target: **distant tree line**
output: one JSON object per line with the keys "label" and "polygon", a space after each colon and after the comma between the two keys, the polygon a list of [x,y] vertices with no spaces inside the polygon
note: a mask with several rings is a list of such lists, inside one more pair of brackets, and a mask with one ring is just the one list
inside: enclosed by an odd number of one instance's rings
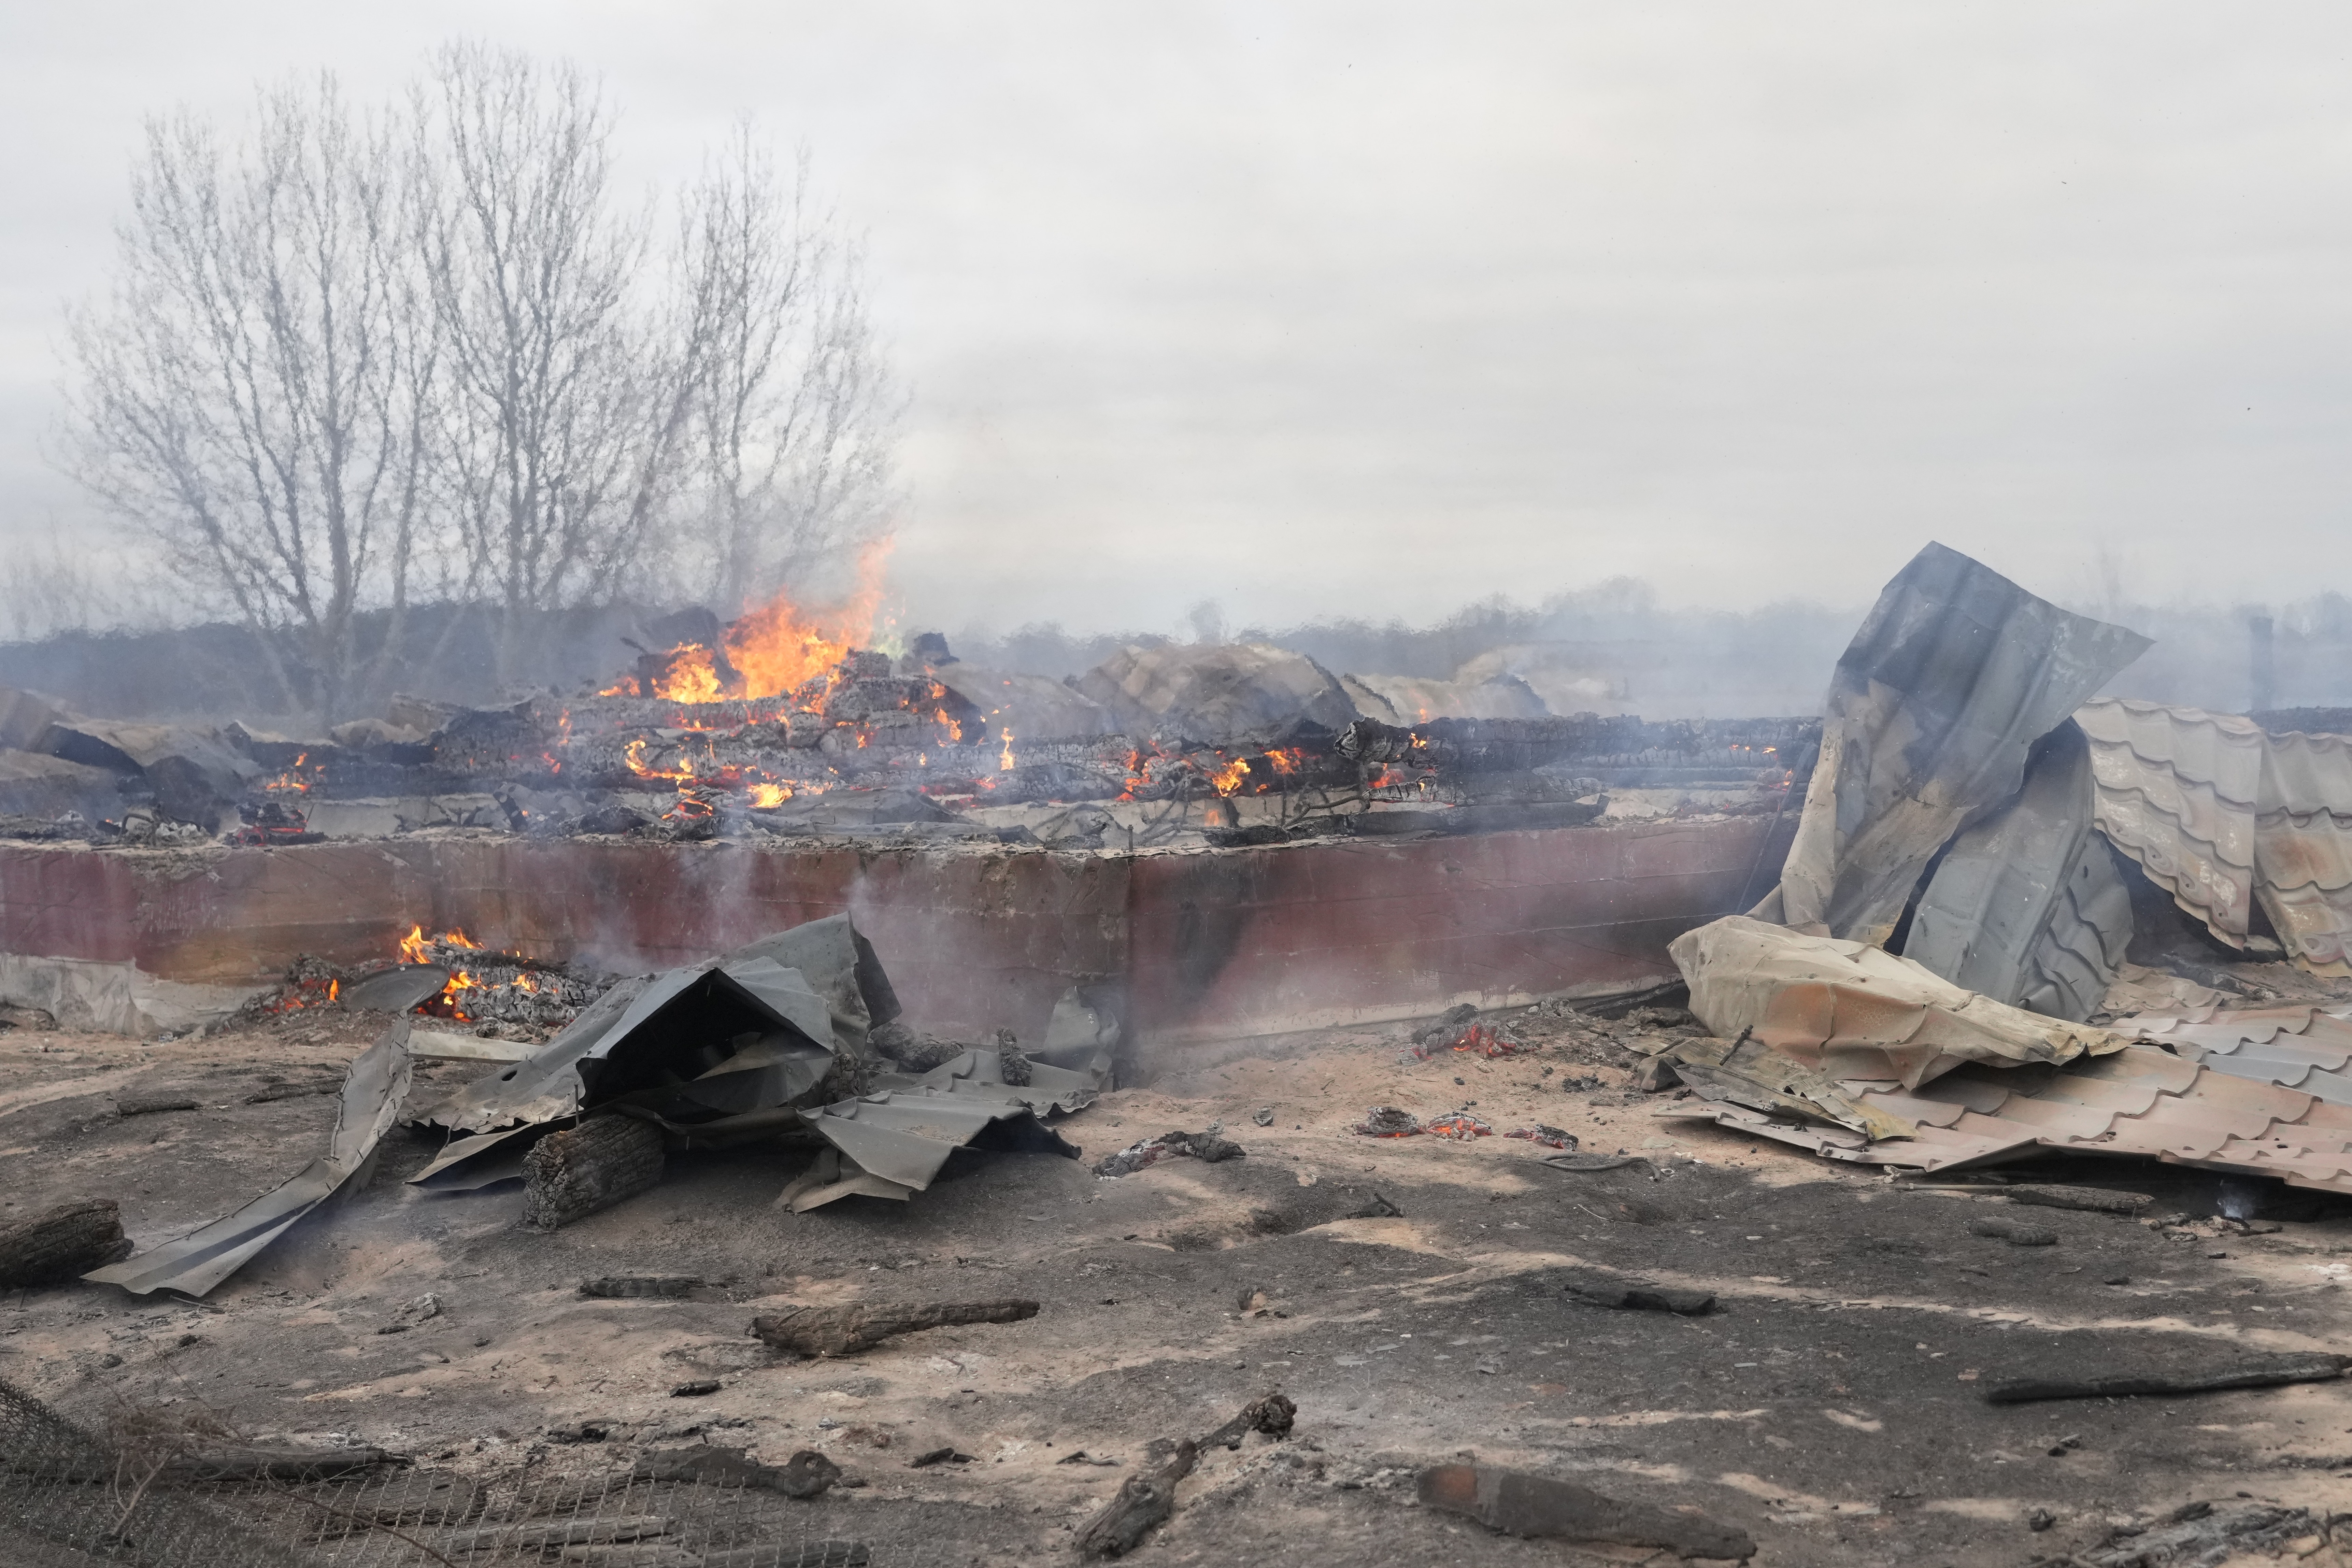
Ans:
{"label": "distant tree line", "polygon": [[868,319],[857,251],[811,197],[806,158],[785,172],[742,124],[690,182],[633,206],[615,185],[613,110],[596,84],[571,67],[464,43],[441,49],[397,102],[363,108],[346,101],[332,78],[265,91],[236,134],[187,112],[152,120],[134,167],[111,287],[69,316],[66,463],[82,484],[159,551],[188,607],[243,623],[286,711],[341,719],[374,700],[401,671],[434,662],[419,636],[489,622],[495,678],[514,679],[530,664],[524,643],[547,615],[615,603],[700,601],[726,612],[825,574],[889,524],[892,435],[899,406]]}

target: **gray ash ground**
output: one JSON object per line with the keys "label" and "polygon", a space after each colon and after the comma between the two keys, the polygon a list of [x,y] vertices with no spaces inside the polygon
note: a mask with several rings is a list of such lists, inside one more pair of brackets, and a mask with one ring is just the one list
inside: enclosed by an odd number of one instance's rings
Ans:
{"label": "gray ash ground", "polygon": [[[867,1483],[805,1505],[807,1534],[868,1541],[877,1564],[1070,1561],[1070,1534],[1163,1436],[1199,1436],[1271,1387],[1298,1402],[1295,1439],[1211,1453],[1140,1562],[1449,1564],[1625,1561],[1548,1542],[1511,1541],[1413,1504],[1413,1469],[1462,1456],[1560,1474],[1629,1498],[1701,1509],[1752,1532],[1761,1564],[2017,1564],[2088,1548],[2194,1500],[2270,1500],[2326,1514],[2352,1507],[2352,1385],[2334,1384],[2159,1400],[1989,1406],[1984,1382],[2125,1353],[2176,1360],[2210,1348],[2346,1349],[2352,1224],[2309,1197],[2248,1185],[2276,1231],[2212,1217],[2225,1193],[2211,1177],[2146,1165],[2060,1163],[2043,1174],[2156,1192],[2167,1225],[2036,1208],[2060,1244],[2026,1249],[1969,1233],[1994,1199],[1923,1191],[1649,1112],[1664,1100],[1627,1092],[1628,1042],[1671,1022],[1518,1016],[1527,1055],[1399,1063],[1406,1026],[1232,1044],[1060,1123],[1094,1158],[1159,1132],[1219,1124],[1245,1159],[1170,1159],[1116,1181],[1055,1155],[965,1154],[909,1205],[854,1199],[798,1217],[771,1205],[808,1155],[782,1145],[678,1157],[657,1190],[549,1237],[520,1230],[517,1191],[429,1197],[401,1184],[433,1145],[399,1134],[364,1193],[306,1223],[199,1305],[85,1286],[0,1297],[0,1374],[81,1415],[173,1403],[206,1408],[251,1436],[366,1441],[475,1473],[530,1463],[623,1468],[643,1447],[695,1433],[777,1460],[813,1446]],[[325,1014],[208,1039],[147,1046],[106,1037],[0,1032],[0,1217],[83,1196],[116,1196],[142,1242],[174,1235],[276,1183],[322,1145],[334,1107],[327,1094],[250,1100],[271,1081],[330,1081],[382,1021]],[[1014,1296],[1044,1303],[1031,1321],[927,1331],[844,1361],[785,1362],[751,1339],[749,1319],[786,1304]],[[1367,1140],[1346,1131],[1374,1103],[1430,1117],[1465,1104],[1501,1131],[1541,1121],[1648,1163],[1582,1174],[1543,1166],[1543,1147],[1507,1138]],[[1717,1292],[1717,1311],[1692,1319],[1573,1305],[1558,1279],[1585,1265]],[[581,1280],[623,1273],[697,1275],[713,1283],[687,1300],[582,1300]],[[184,1088],[199,1110],[118,1117],[116,1094]],[[441,1315],[389,1335],[403,1305],[430,1291]],[[447,1063],[420,1074],[426,1097],[482,1069]],[[945,1446],[973,1458],[912,1470],[908,1459]],[[671,1387],[709,1378],[718,1394],[672,1398]],[[606,1436],[593,1447],[557,1441],[586,1424]],[[1401,1215],[1349,1219],[1379,1194]],[[1076,1448],[1121,1466],[1061,1464]]]}

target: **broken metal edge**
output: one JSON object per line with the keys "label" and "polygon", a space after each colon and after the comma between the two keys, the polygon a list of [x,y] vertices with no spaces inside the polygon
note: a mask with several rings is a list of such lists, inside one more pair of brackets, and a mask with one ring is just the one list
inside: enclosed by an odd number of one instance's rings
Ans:
{"label": "broken metal edge", "polygon": [[122,1261],[82,1275],[88,1281],[119,1285],[137,1295],[168,1289],[200,1299],[303,1217],[333,1196],[371,1163],[383,1137],[394,1122],[410,1084],[409,1025],[403,1017],[352,1061],[347,1074],[328,1156],[312,1161],[283,1183],[230,1214]]}

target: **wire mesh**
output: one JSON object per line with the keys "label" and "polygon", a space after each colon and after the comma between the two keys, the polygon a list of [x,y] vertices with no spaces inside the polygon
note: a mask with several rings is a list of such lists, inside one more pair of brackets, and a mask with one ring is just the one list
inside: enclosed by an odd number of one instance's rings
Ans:
{"label": "wire mesh", "polygon": [[594,1564],[596,1568],[865,1568],[876,1560],[863,1542],[810,1539],[790,1500],[762,1488],[646,1479],[608,1467],[527,1464],[488,1478],[438,1468],[377,1465],[339,1475],[319,1473],[333,1457],[309,1469],[214,1457],[184,1428],[94,1434],[20,1389],[0,1380],[0,1560],[31,1568],[91,1568],[100,1563],[169,1568],[493,1568],[520,1563]]}

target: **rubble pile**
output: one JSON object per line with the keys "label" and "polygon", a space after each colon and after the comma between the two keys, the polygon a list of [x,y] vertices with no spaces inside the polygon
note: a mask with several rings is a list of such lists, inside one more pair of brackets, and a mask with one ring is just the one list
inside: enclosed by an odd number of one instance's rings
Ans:
{"label": "rubble pile", "polygon": [[1131,647],[1070,683],[966,666],[933,634],[898,655],[801,637],[784,657],[760,643],[760,611],[728,630],[719,650],[694,642],[639,658],[637,671],[593,691],[534,694],[477,708],[395,697],[383,713],[299,739],[248,726],[130,724],[76,716],[27,692],[0,691],[0,837],[137,847],[282,846],[458,829],[555,838],[591,834],[689,842],[720,837],[914,839],[1097,849],[1172,843],[1233,847],[1356,831],[1388,833],[1577,826],[1619,812],[1777,812],[1818,727],[1805,720],[1647,723],[1638,718],[1552,713],[1515,680],[1507,701],[1486,685],[1334,676],[1307,657],[1254,644]]}
{"label": "rubble pile", "polygon": [[1671,948],[1706,1034],[1659,1042],[1652,1056],[1697,1096],[1672,1114],[1706,1118],[1843,1160],[1925,1171],[1954,1171],[2059,1150],[2132,1153],[2352,1194],[2352,738],[2264,730],[2243,718],[2091,698],[2147,646],[2145,637],[2060,611],[1958,553],[1930,544],[1889,585],[1837,668],[1801,817],[1778,885],[1753,909],[1683,934]]}

